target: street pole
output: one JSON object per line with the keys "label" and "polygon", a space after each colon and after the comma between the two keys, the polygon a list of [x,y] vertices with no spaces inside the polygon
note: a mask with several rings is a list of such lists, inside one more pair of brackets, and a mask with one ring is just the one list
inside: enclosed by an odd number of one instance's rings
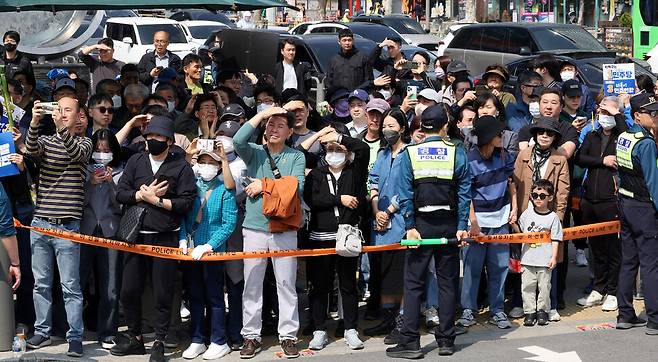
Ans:
{"label": "street pole", "polygon": [[425,24],[426,22],[426,29],[429,30],[430,28],[431,9],[431,0],[426,0],[426,6],[425,11],[426,19]]}

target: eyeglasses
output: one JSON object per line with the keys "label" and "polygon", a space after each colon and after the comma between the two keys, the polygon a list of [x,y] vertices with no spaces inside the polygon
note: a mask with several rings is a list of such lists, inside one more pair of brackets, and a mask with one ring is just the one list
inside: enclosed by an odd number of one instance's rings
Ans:
{"label": "eyeglasses", "polygon": [[99,106],[100,107],[95,107],[92,109],[97,109],[100,113],[104,113],[113,114],[115,110],[113,108],[109,107]]}
{"label": "eyeglasses", "polygon": [[544,200],[550,195],[543,193],[531,193],[531,198],[535,200],[539,199],[540,200]]}
{"label": "eyeglasses", "polygon": [[537,131],[537,135],[545,135],[549,137],[555,137],[556,135],[557,134],[553,131],[547,130],[541,130],[541,129]]}

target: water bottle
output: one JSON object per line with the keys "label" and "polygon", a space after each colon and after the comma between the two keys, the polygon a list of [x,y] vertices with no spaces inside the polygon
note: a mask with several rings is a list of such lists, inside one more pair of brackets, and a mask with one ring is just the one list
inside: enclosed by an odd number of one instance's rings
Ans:
{"label": "water bottle", "polygon": [[22,333],[18,334],[21,352],[21,354],[24,354],[27,350],[26,335]]}
{"label": "water bottle", "polygon": [[21,347],[20,340],[18,336],[15,336],[13,340],[12,347],[13,356],[14,358],[18,358],[22,357],[23,351],[22,353]]}

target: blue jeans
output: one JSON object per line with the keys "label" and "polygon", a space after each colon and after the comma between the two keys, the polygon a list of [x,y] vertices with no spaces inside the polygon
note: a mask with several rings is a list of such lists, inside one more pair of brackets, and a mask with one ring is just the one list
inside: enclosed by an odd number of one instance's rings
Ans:
{"label": "blue jeans", "polygon": [[[504,287],[509,265],[509,244],[487,243],[481,244],[477,243],[473,243],[463,249],[464,274],[461,295],[461,305],[463,309],[478,310],[477,301],[478,291],[483,268],[486,262],[488,282],[488,295],[491,315],[504,311]],[[481,228],[482,233],[489,235],[501,234],[508,233],[509,227],[505,225],[499,228]]]}
{"label": "blue jeans", "polygon": [[190,301],[191,325],[192,332],[191,339],[192,343],[206,343],[208,338],[208,333],[204,333],[205,326],[204,311],[208,310],[208,314],[210,321],[210,342],[220,345],[227,344],[224,295],[224,267],[223,262],[192,262],[187,264],[184,270],[184,278],[187,289],[186,291]]}
{"label": "blue jeans", "polygon": [[[81,341],[84,329],[82,316],[83,300],[80,284],[79,268],[80,262],[80,245],[71,241],[44,235],[33,231],[31,233],[32,269],[35,281],[34,294],[34,301],[36,317],[35,326],[35,333],[49,338],[52,330],[52,286],[56,261],[59,272],[69,329],[66,336],[68,341]],[[42,218],[34,217],[32,226],[54,229],[59,229],[74,232],[79,232],[79,221],[72,221],[61,225],[51,224]]]}

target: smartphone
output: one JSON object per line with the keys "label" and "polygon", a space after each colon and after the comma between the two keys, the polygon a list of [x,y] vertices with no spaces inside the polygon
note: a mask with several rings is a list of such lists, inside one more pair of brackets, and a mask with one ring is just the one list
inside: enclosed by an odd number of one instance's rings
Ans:
{"label": "smartphone", "polygon": [[241,176],[240,178],[240,182],[243,188],[246,188],[249,184],[253,182],[249,177],[245,176]]}
{"label": "smartphone", "polygon": [[417,69],[419,66],[420,65],[416,62],[408,62],[410,61],[406,62],[401,65],[402,69],[410,70],[415,69]]}
{"label": "smartphone", "polygon": [[165,68],[162,66],[157,66],[156,68],[160,71],[161,71]]}
{"label": "smartphone", "polygon": [[47,114],[52,115],[54,111],[54,110],[59,108],[59,106],[58,102],[44,102],[39,104],[42,106],[40,107],[44,110],[44,114]]}
{"label": "smartphone", "polygon": [[579,116],[574,119],[574,121],[575,121],[580,124],[581,123],[585,122],[587,119],[588,118],[583,116]]}
{"label": "smartphone", "polygon": [[407,86],[407,97],[408,95],[411,100],[417,100],[417,96],[418,86]]}
{"label": "smartphone", "polygon": [[104,175],[106,171],[106,169],[105,165],[101,164],[93,164],[92,167],[92,169],[95,174],[95,175],[100,176]]}
{"label": "smartphone", "polygon": [[213,152],[214,150],[214,146],[215,140],[213,139],[201,139],[201,138],[197,140],[197,149],[200,151]]}

